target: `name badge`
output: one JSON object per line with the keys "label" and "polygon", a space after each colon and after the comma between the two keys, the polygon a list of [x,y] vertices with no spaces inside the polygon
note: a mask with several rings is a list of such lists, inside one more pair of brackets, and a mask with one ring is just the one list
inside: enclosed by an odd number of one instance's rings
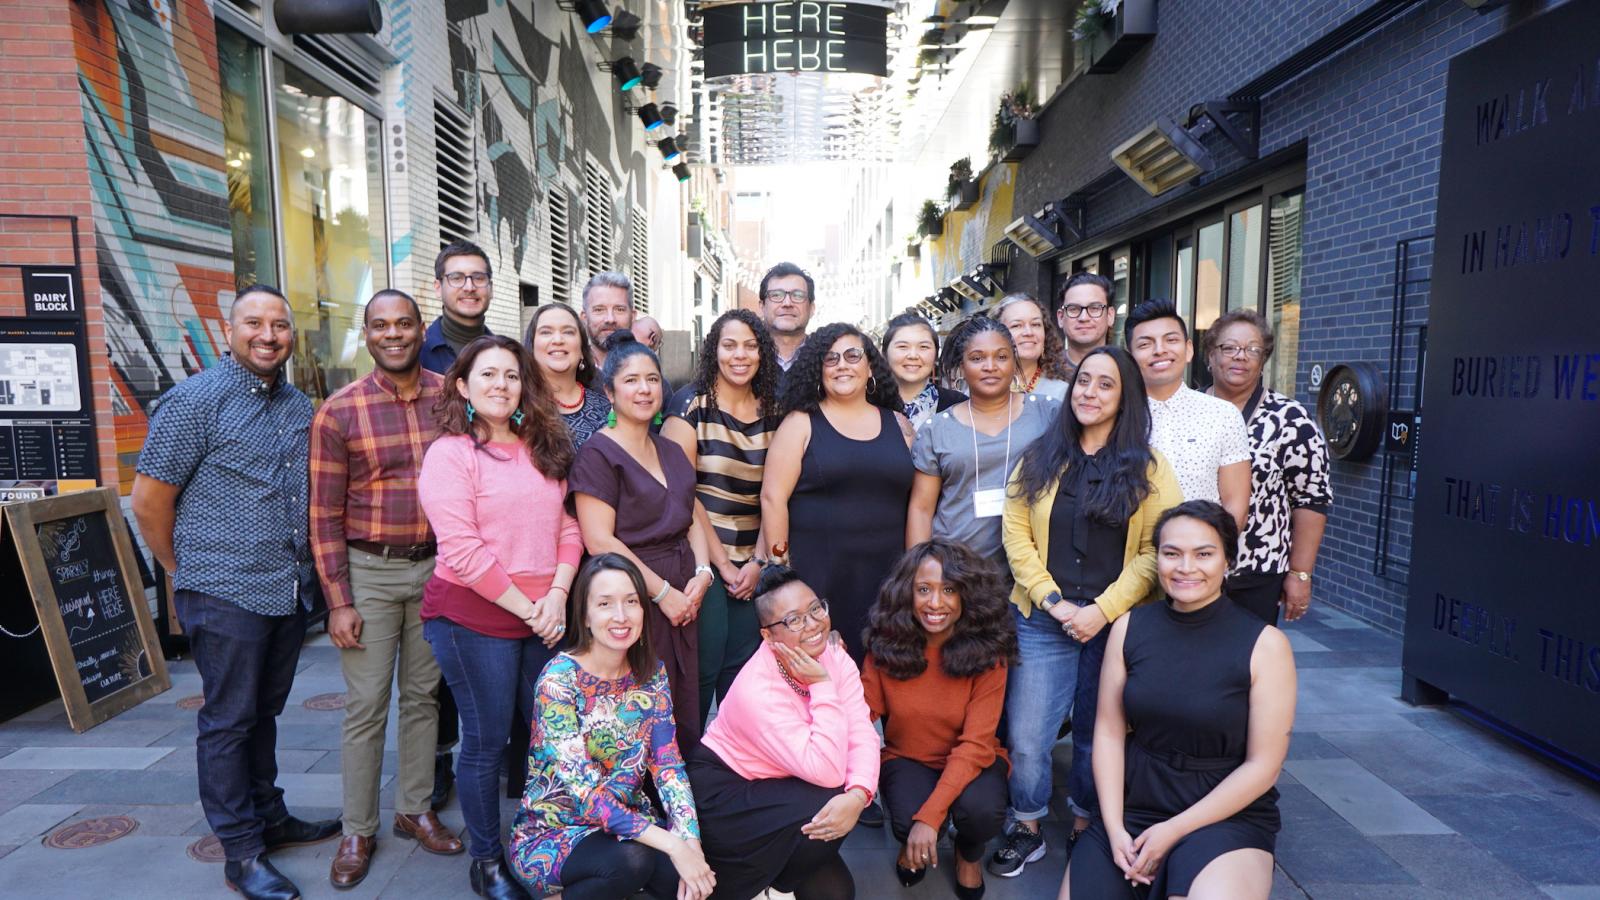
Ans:
{"label": "name badge", "polygon": [[1005,487],[983,490],[974,491],[974,515],[978,518],[984,518],[1000,516],[1003,512],[1006,491]]}

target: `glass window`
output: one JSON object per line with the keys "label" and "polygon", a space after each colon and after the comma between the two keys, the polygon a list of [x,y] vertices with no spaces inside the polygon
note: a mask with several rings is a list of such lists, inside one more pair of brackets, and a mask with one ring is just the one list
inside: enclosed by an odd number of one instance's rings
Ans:
{"label": "glass window", "polygon": [[1229,219],[1229,230],[1227,311],[1243,308],[1257,309],[1260,301],[1260,282],[1262,238],[1262,206],[1258,204],[1233,213]]}
{"label": "glass window", "polygon": [[374,291],[388,286],[386,222],[381,169],[381,122],[283,60],[273,59],[280,201],[286,281],[283,287],[297,317],[298,343],[294,361],[295,383],[315,399],[325,397],[371,368],[360,331],[360,309]]}
{"label": "glass window", "polygon": [[1272,197],[1270,204],[1267,246],[1267,316],[1275,337],[1274,354],[1265,376],[1269,386],[1281,393],[1293,395],[1298,361],[1298,335],[1301,306],[1301,244],[1304,196],[1302,191]]}
{"label": "glass window", "polygon": [[1114,295],[1111,299],[1112,308],[1119,310],[1119,318],[1125,314],[1130,292],[1130,251],[1125,247],[1115,251],[1112,257],[1112,272],[1111,277],[1114,287]]}
{"label": "glass window", "polygon": [[1176,241],[1174,294],[1173,298],[1180,313],[1186,321],[1192,322],[1194,318],[1193,303],[1194,243],[1192,236],[1183,236]]}
{"label": "glass window", "polygon": [[1146,257],[1148,261],[1145,282],[1145,290],[1143,295],[1133,298],[1133,303],[1147,299],[1176,299],[1173,281],[1173,240],[1171,234],[1164,234],[1151,239],[1148,243]]}
{"label": "glass window", "polygon": [[275,283],[277,279],[270,162],[261,48],[230,28],[219,24],[217,30],[226,172],[236,288],[259,282]]}
{"label": "glass window", "polygon": [[1221,314],[1222,308],[1224,224],[1220,220],[1201,227],[1198,233],[1198,252],[1195,279],[1195,305],[1192,326],[1197,332],[1205,330]]}

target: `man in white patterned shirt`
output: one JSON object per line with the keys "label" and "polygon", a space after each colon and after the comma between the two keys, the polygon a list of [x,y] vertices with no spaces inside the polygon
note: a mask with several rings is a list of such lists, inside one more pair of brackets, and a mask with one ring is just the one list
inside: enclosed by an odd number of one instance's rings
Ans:
{"label": "man in white patterned shirt", "polygon": [[1193,390],[1184,383],[1184,374],[1195,352],[1185,324],[1170,300],[1152,300],[1141,303],[1129,314],[1124,327],[1127,344],[1144,377],[1151,414],[1151,444],[1165,456],[1174,468],[1185,500],[1205,499],[1221,503],[1235,518],[1243,530],[1249,510],[1251,456],[1247,431],[1237,408],[1226,401]]}

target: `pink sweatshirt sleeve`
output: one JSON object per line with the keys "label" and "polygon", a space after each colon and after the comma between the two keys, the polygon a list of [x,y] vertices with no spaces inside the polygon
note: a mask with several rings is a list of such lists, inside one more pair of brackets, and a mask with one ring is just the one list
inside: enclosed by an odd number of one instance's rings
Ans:
{"label": "pink sweatshirt sleeve", "polygon": [[[731,697],[727,709],[719,715],[734,746],[729,748],[732,754],[823,787],[842,788],[848,769],[847,760],[850,732],[838,685],[830,668],[830,679],[810,686],[810,722],[779,674],[768,647],[762,645],[756,654],[767,658],[762,662],[752,661],[760,678],[735,687],[738,698]],[[861,696],[858,682],[855,696]]]}
{"label": "pink sweatshirt sleeve", "polygon": [[[581,561],[584,550],[580,526],[576,517],[567,511],[565,504],[562,504],[560,516],[560,529],[558,538],[557,557],[557,564],[565,563],[577,568]],[[561,492],[564,497],[566,493],[566,484],[562,481]]]}
{"label": "pink sweatshirt sleeve", "polygon": [[427,451],[418,478],[419,501],[436,537],[438,558],[465,586],[492,602],[512,586],[511,577],[481,537],[487,529],[502,527],[502,523],[480,522],[477,514],[475,478],[479,468],[472,456],[475,451],[468,440],[453,436],[440,438]]}
{"label": "pink sweatshirt sleeve", "polygon": [[830,680],[838,685],[841,709],[846,721],[848,740],[844,786],[862,786],[875,795],[878,791],[878,782],[881,759],[881,739],[872,724],[872,715],[865,698],[860,674],[855,665],[843,648],[833,646],[827,652]]}

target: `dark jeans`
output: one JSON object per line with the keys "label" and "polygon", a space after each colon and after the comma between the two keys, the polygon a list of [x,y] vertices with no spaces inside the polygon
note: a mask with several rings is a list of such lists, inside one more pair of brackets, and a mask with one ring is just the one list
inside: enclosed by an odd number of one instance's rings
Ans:
{"label": "dark jeans", "polygon": [[457,790],[469,836],[470,855],[477,860],[493,860],[503,858],[498,785],[503,750],[509,737],[514,714],[527,723],[533,712],[536,679],[554,653],[536,638],[516,639],[489,637],[440,617],[424,622],[424,635],[431,647],[459,708],[462,727],[457,772]]}
{"label": "dark jeans", "polygon": [[738,599],[727,593],[726,585],[718,576],[706,594],[697,622],[698,631],[700,720],[703,725],[708,720],[713,698],[726,695],[735,677],[761,644],[759,625],[753,601]]}
{"label": "dark jeans", "polygon": [[[990,840],[1000,834],[1004,823],[1007,803],[1007,762],[999,758],[966,786],[951,805],[949,814],[956,827],[955,850],[967,863],[981,860]],[[891,831],[897,842],[903,845],[908,838],[914,817],[935,789],[943,771],[909,760],[892,757],[881,764],[879,784]]]}
{"label": "dark jeans", "polygon": [[580,841],[561,866],[561,897],[565,900],[615,900],[632,897],[642,891],[655,900],[675,900],[680,876],[665,853],[632,840],[622,840],[603,832],[596,832]]}
{"label": "dark jeans", "polygon": [[221,842],[228,860],[239,861],[264,853],[263,829],[288,817],[282,790],[276,786],[276,717],[283,711],[294,677],[306,629],[304,611],[276,617],[249,612],[231,602],[195,591],[177,590],[173,599],[202,680],[204,703],[197,715],[196,757],[200,799],[208,824]]}
{"label": "dark jeans", "polygon": [[1109,624],[1080,648],[1071,729],[1073,751],[1069,781],[1069,804],[1076,815],[1091,819],[1098,814],[1098,800],[1092,767],[1092,754],[1101,672],[1110,630]]}

